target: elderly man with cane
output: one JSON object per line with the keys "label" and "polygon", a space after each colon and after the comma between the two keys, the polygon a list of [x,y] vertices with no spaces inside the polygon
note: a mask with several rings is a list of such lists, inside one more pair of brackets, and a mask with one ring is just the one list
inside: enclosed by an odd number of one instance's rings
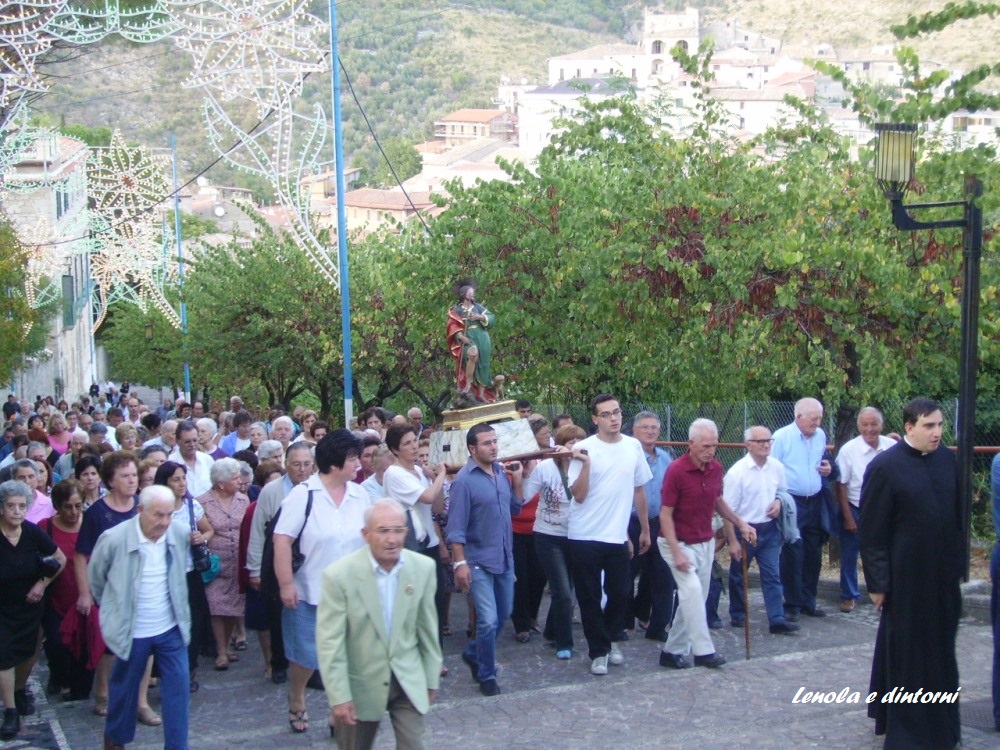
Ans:
{"label": "elderly man with cane", "polygon": [[798,630],[798,625],[787,621],[783,607],[783,594],[779,568],[779,561],[782,539],[777,519],[781,511],[781,502],[777,494],[786,491],[784,466],[770,455],[773,440],[767,427],[755,426],[747,429],[744,435],[748,453],[731,467],[724,478],[723,495],[733,511],[746,520],[756,531],[757,543],[747,548],[746,542],[730,522],[725,523],[726,534],[730,545],[731,561],[729,580],[731,623],[733,627],[745,627],[747,616],[745,582],[745,574],[752,559],[756,558],[759,569],[770,633],[788,635]]}

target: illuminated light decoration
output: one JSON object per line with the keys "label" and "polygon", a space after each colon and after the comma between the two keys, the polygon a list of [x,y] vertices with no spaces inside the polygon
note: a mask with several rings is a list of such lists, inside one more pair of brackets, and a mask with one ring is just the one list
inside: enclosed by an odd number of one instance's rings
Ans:
{"label": "illuminated light decoration", "polygon": [[61,293],[61,276],[67,269],[69,257],[69,249],[67,245],[59,243],[57,233],[44,217],[39,217],[33,224],[12,222],[12,228],[26,252],[27,262],[25,272],[25,297],[31,307],[41,307],[55,300]]}
{"label": "illuminated light decoration", "polygon": [[105,228],[101,233],[100,250],[92,254],[90,260],[91,276],[95,283],[94,301],[95,317],[94,330],[100,328],[106,318],[109,306],[120,301],[135,304],[145,313],[151,305],[162,312],[175,327],[180,327],[180,319],[164,295],[162,289],[171,271],[169,266],[164,267],[163,244],[158,239],[158,229],[150,223],[133,222]]}
{"label": "illuminated light decoration", "polygon": [[113,132],[109,147],[93,149],[87,174],[88,180],[88,194],[96,211],[110,220],[116,219],[130,221],[151,209],[172,193],[166,175],[169,164],[167,157],[151,155],[145,147],[128,145],[118,129]]}
{"label": "illuminated light decoration", "polygon": [[52,21],[66,5],[65,0],[20,0],[16,2],[0,0],[0,107],[3,111],[0,129],[4,129],[10,119],[20,108],[26,94],[48,90],[35,70],[35,59],[51,47],[52,40],[47,31]]}
{"label": "illuminated light decoration", "polygon": [[[209,137],[229,163],[246,172],[270,179],[280,205],[289,220],[287,230],[320,272],[335,286],[339,286],[339,268],[336,256],[331,256],[325,244],[318,239],[312,228],[308,190],[302,189],[303,181],[318,169],[320,156],[325,151],[326,117],[321,105],[315,106],[311,117],[284,111],[269,118],[267,124],[248,134],[232,123],[219,103],[209,95],[206,99],[204,115]],[[242,143],[238,149],[226,150],[221,145],[237,139]]]}
{"label": "illuminated light decoration", "polygon": [[116,34],[131,42],[144,43],[156,42],[172,35],[177,27],[167,3],[156,0],[152,0],[145,6],[122,9],[116,0],[104,0],[95,7],[64,1],[65,9],[49,27],[48,32],[54,37],[67,42],[80,45],[95,43],[112,34]]}
{"label": "illuminated light decoration", "polygon": [[329,69],[323,58],[327,25],[305,11],[307,4],[304,0],[196,0],[180,3],[175,0],[169,4],[176,9],[176,19],[180,27],[173,37],[177,46],[191,52],[195,69],[184,86],[207,88],[223,99],[239,98],[255,102],[261,117],[275,109],[291,109],[290,99],[301,92],[305,75]]}

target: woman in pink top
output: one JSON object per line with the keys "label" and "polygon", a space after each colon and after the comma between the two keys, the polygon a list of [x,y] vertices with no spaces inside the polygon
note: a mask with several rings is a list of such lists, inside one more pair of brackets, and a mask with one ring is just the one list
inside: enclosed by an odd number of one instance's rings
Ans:
{"label": "woman in pink top", "polygon": [[22,459],[15,462],[12,466],[11,478],[28,485],[35,494],[34,500],[27,509],[25,520],[37,524],[41,521],[51,517],[55,512],[51,501],[48,496],[38,491],[39,473],[35,462],[29,459]]}

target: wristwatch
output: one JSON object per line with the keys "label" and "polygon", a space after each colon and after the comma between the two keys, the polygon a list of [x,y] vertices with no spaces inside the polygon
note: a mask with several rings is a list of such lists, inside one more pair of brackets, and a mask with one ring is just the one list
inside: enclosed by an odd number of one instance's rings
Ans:
{"label": "wristwatch", "polygon": [[454,571],[455,569],[456,571],[459,567],[467,565],[467,561],[465,560],[459,560],[461,561],[456,561],[452,563]]}

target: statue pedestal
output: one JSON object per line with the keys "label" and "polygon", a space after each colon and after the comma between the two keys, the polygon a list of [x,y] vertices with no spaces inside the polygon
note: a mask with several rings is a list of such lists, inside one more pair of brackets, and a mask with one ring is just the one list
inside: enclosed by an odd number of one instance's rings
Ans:
{"label": "statue pedestal", "polygon": [[481,423],[488,423],[496,430],[499,444],[499,460],[536,452],[538,447],[528,420],[520,418],[512,400],[508,400],[457,410],[444,411],[443,430],[431,433],[429,462],[433,465],[443,462],[450,467],[459,468],[465,465],[470,457],[466,442],[466,435],[470,428]]}

